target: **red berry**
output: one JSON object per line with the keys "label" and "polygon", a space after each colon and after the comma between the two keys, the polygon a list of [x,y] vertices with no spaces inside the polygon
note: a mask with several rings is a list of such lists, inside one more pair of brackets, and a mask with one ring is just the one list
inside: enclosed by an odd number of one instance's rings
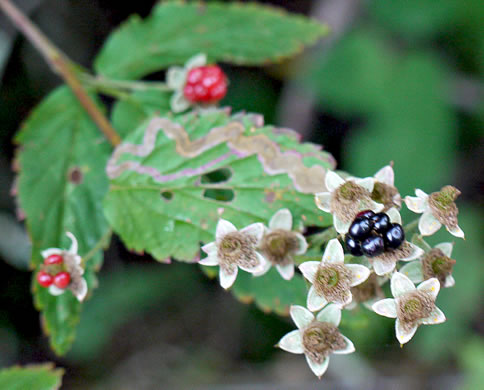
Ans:
{"label": "red berry", "polygon": [[53,282],[54,278],[48,273],[44,271],[39,271],[37,274],[37,280],[40,285],[44,287],[49,287]]}
{"label": "red berry", "polygon": [[355,218],[363,217],[364,218],[370,218],[376,214],[371,210],[364,210],[356,214]]}
{"label": "red berry", "polygon": [[62,289],[66,288],[69,284],[71,279],[70,274],[67,272],[60,272],[54,276],[53,282],[55,286],[61,289]]}
{"label": "red berry", "polygon": [[183,92],[186,99],[194,103],[213,103],[219,101],[226,95],[227,89],[227,77],[218,65],[210,65],[193,68],[188,72]]}
{"label": "red berry", "polygon": [[62,256],[57,254],[54,254],[49,256],[44,260],[44,264],[47,265],[60,264],[63,262],[63,258]]}

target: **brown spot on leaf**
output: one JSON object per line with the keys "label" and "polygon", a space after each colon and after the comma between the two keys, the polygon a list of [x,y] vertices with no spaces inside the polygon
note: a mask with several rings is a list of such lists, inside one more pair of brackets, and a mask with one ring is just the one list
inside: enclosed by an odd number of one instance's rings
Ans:
{"label": "brown spot on leaf", "polygon": [[253,302],[254,300],[255,299],[251,296],[244,296],[242,295],[238,297],[241,302],[245,304],[249,304]]}
{"label": "brown spot on leaf", "polygon": [[207,32],[208,30],[208,28],[207,27],[203,25],[198,25],[200,26],[196,26],[194,30],[195,30],[195,32],[199,34],[203,34]]}
{"label": "brown spot on leaf", "polygon": [[272,203],[275,200],[276,196],[275,192],[271,191],[266,193],[265,199],[268,203]]}
{"label": "brown spot on leaf", "polygon": [[71,168],[68,174],[68,181],[76,185],[81,183],[83,179],[83,174],[80,168],[76,166],[76,167]]}

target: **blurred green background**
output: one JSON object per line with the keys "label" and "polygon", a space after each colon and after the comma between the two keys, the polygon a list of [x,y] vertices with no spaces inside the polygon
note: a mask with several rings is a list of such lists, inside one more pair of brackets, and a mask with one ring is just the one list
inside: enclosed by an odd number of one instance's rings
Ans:
{"label": "blurred green background", "polygon": [[[21,122],[37,102],[59,82],[28,43],[18,35],[2,15],[0,21],[0,260],[0,367],[51,360],[66,368],[63,389],[409,389],[479,389],[484,381],[483,272],[483,238],[484,116],[483,87],[484,65],[484,2],[480,0],[375,0],[369,1],[347,0],[266,1],[329,23],[334,33],[299,58],[279,65],[263,68],[224,67],[232,83],[224,104],[265,114],[266,122],[297,129],[305,140],[320,143],[336,157],[339,168],[361,176],[372,176],[379,168],[393,160],[397,186],[403,195],[412,194],[415,187],[431,193],[450,183],[461,189],[459,222],[466,233],[466,241],[457,240],[442,230],[430,242],[455,241],[455,288],[442,290],[437,303],[447,316],[447,323],[432,327],[421,327],[412,341],[401,350],[394,336],[393,321],[377,316],[363,308],[343,315],[342,330],[357,346],[357,354],[334,358],[322,383],[314,378],[303,358],[276,350],[273,346],[292,326],[289,320],[258,311],[254,306],[241,304],[193,266],[183,264],[159,265],[147,257],[128,253],[115,238],[106,254],[98,290],[85,305],[74,348],[65,358],[56,358],[49,350],[30,297],[29,242],[21,223],[15,217],[15,200],[9,195],[14,178],[11,168],[15,148],[10,141]],[[111,0],[70,1],[64,0],[26,0],[17,2],[49,37],[75,60],[88,67],[109,31],[134,12],[146,17],[154,1],[118,2]],[[403,219],[413,218],[404,208]]]}

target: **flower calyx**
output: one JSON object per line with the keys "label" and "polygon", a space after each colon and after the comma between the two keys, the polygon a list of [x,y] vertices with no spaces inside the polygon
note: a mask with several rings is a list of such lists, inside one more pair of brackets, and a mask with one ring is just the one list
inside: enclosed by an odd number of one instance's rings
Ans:
{"label": "flower calyx", "polygon": [[342,306],[348,305],[352,299],[351,288],[362,283],[368,278],[370,271],[367,267],[359,264],[345,264],[343,248],[337,239],[332,239],[328,243],[322,258],[321,262],[311,261],[302,263],[299,267],[304,276],[312,285],[309,290],[307,300],[308,310],[315,311],[319,310],[329,302],[332,302]]}
{"label": "flower calyx", "polygon": [[398,190],[394,185],[394,173],[392,163],[380,169],[374,176],[375,181],[373,190],[371,194],[371,199],[376,202],[384,205],[383,211],[386,211],[394,207],[398,209],[402,208],[401,207],[402,201],[400,194]]}
{"label": "flower calyx", "polygon": [[336,173],[332,171],[326,172],[325,185],[328,191],[315,194],[315,201],[318,208],[333,215],[334,227],[338,233],[343,234],[347,232],[351,223],[360,211],[368,209],[377,212],[382,210],[384,206],[371,199],[371,195],[374,188],[375,179],[370,177],[361,179],[352,177],[344,179]]}
{"label": "flower calyx", "polygon": [[430,325],[442,323],[446,320],[445,316],[441,310],[434,304],[440,288],[440,282],[435,278],[429,279],[422,283],[416,288],[410,279],[402,273],[396,271],[392,276],[390,286],[394,298],[383,299],[376,302],[372,305],[372,309],[378,314],[390,318],[396,318],[395,328],[398,341],[403,345],[411,339],[420,325]]}
{"label": "flower calyx", "polygon": [[416,197],[406,196],[404,200],[408,208],[415,213],[422,213],[418,225],[420,233],[424,236],[432,235],[440,229],[443,224],[452,235],[461,238],[465,238],[464,233],[458,224],[458,209],[455,203],[456,198],[462,193],[458,189],[452,186],[445,186],[438,192],[434,192],[429,195],[419,189],[415,190]]}
{"label": "flower calyx", "polygon": [[259,251],[267,260],[265,269],[260,273],[255,274],[256,277],[266,273],[272,265],[274,266],[282,277],[287,280],[293,279],[294,271],[294,256],[303,254],[306,252],[308,245],[304,236],[300,233],[292,230],[293,224],[293,218],[291,212],[287,209],[280,209],[272,216],[269,222],[269,227],[265,229],[263,237],[258,247]]}
{"label": "flower calyx", "polygon": [[348,354],[355,351],[353,343],[346,337],[340,333],[338,329],[341,319],[341,308],[337,305],[331,304],[327,306],[316,316],[304,307],[296,305],[291,306],[290,310],[290,314],[298,329],[291,331],[282,338],[276,346],[288,352],[296,354],[304,354],[307,362],[314,374],[320,378],[326,372],[329,362],[331,354]]}
{"label": "flower calyx", "polygon": [[244,228],[239,231],[232,223],[224,219],[220,219],[216,228],[216,240],[203,246],[202,249],[208,256],[198,262],[207,266],[220,266],[219,276],[221,286],[226,289],[232,286],[237,276],[238,268],[253,274],[262,272],[266,267],[267,260],[261,255],[256,250],[262,238],[264,231],[264,227],[262,223],[255,223]]}
{"label": "flower calyx", "polygon": [[453,246],[453,244],[449,242],[443,242],[432,248],[421,256],[421,259],[408,263],[400,269],[400,272],[409,277],[412,282],[417,283],[433,278],[438,279],[442,287],[448,288],[455,285],[455,281],[452,275],[453,268],[456,262],[455,260],[451,258]]}

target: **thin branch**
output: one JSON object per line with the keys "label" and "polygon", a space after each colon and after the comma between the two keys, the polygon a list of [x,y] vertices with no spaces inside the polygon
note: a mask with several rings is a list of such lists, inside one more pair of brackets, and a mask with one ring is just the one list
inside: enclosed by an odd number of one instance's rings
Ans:
{"label": "thin branch", "polygon": [[144,91],[151,90],[166,91],[170,91],[173,89],[168,87],[166,83],[161,82],[147,81],[116,80],[106,78],[102,76],[94,76],[90,74],[82,72],[79,75],[80,80],[87,85],[91,86],[96,89],[102,90],[107,89],[111,89],[129,91]]}
{"label": "thin branch", "polygon": [[119,145],[121,139],[109,122],[86,92],[76,75],[72,61],[67,58],[56,46],[52,44],[46,36],[9,0],[0,0],[0,8],[12,22],[26,37],[42,55],[53,71],[61,77],[69,86],[81,104],[89,115],[113,146]]}

